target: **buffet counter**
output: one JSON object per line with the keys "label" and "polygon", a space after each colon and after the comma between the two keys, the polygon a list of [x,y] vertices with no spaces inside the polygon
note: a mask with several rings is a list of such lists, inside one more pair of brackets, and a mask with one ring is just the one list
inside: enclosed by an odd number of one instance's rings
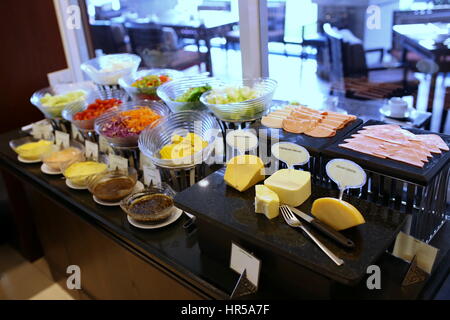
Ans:
{"label": "buffet counter", "polygon": [[[202,242],[195,229],[189,231],[182,226],[189,220],[185,215],[175,223],[165,228],[154,230],[142,230],[134,228],[128,223],[126,215],[119,207],[103,207],[96,204],[89,193],[68,189],[62,177],[45,175],[40,171],[40,164],[24,164],[17,161],[17,156],[8,146],[9,141],[24,134],[14,130],[0,136],[0,162],[2,171],[18,180],[23,187],[24,193],[21,197],[30,209],[27,213],[29,219],[35,222],[42,247],[55,281],[64,283],[68,275],[66,271],[68,266],[75,265],[80,266],[82,291],[70,291],[76,298],[117,299],[228,299],[239,278],[238,274],[231,270],[226,263],[211,258],[201,252]],[[308,298],[400,299],[432,298],[446,278],[450,261],[448,253],[450,239],[447,223],[430,243],[440,249],[439,255],[435,270],[428,281],[407,287],[400,285],[409,265],[386,252],[376,260],[383,273],[382,282],[382,290],[368,290],[364,280],[358,284],[350,286],[337,283],[333,292],[328,292],[326,296],[312,296]],[[257,293],[245,298],[256,299],[305,298],[304,291],[299,283],[298,289],[281,295],[261,285]]]}

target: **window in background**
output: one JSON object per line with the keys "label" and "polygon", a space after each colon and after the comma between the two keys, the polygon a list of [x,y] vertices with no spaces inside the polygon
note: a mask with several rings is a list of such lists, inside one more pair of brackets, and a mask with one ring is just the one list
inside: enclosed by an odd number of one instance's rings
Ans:
{"label": "window in background", "polygon": [[176,0],[159,1],[155,0],[120,0],[113,1],[87,0],[92,46],[97,55],[128,52],[140,55],[143,60],[143,68],[168,68],[182,70],[191,73],[207,72],[229,78],[228,69],[239,70],[239,68],[227,68],[231,65],[240,65],[240,53],[232,53],[228,55],[225,49],[225,34],[237,27],[239,23],[237,0],[228,1]]}

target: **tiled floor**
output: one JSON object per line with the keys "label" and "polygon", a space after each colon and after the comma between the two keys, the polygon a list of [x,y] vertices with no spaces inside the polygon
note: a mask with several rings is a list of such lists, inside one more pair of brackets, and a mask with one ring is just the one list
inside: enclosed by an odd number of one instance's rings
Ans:
{"label": "tiled floor", "polygon": [[0,300],[73,300],[73,298],[58,284],[52,280],[47,263],[43,258],[31,263],[27,261],[16,251],[9,246],[5,245],[0,245]]}

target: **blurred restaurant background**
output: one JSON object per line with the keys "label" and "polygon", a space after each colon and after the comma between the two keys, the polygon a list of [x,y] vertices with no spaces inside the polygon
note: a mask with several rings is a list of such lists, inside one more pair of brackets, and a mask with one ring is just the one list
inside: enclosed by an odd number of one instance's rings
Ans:
{"label": "blurred restaurant background", "polygon": [[[449,47],[450,9],[448,1],[378,0],[285,0],[281,1],[267,0],[267,37],[268,75],[280,82],[274,98],[282,100],[293,100],[310,105],[328,103],[330,96],[343,96],[364,100],[380,100],[395,96],[402,96],[419,112],[432,112],[431,118],[424,126],[434,131],[450,132],[450,125],[446,123],[450,102],[448,84],[445,80],[449,63]],[[91,56],[123,52],[138,53],[143,59],[143,68],[171,68],[193,73],[209,72],[213,76],[226,80],[242,77],[238,0],[186,0],[155,1],[133,0],[99,1],[87,0],[85,10],[89,25],[87,46]]]}

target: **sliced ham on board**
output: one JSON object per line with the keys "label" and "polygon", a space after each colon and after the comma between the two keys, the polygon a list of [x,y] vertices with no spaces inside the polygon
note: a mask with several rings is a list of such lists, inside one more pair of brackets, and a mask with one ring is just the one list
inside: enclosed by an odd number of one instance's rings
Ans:
{"label": "sliced ham on board", "polygon": [[448,145],[443,141],[441,137],[435,134],[416,135],[409,131],[404,129],[397,125],[372,125],[363,128],[349,138],[344,140],[346,142],[338,146],[348,149],[378,157],[399,161],[407,164],[422,168],[434,154],[442,153],[441,150],[448,151]]}
{"label": "sliced ham on board", "polygon": [[323,138],[331,137],[336,135],[336,131],[345,128],[346,125],[357,119],[356,116],[342,114],[325,110],[326,111],[320,111],[309,108],[305,106],[287,106],[282,109],[276,110],[270,113],[265,117],[262,118],[261,122],[264,126],[272,128],[281,128],[288,132],[299,134],[304,133],[312,137]]}
{"label": "sliced ham on board", "polygon": [[327,138],[336,135],[336,131],[320,125],[319,125],[314,128],[310,130],[305,132],[305,134],[312,137],[323,138]]}
{"label": "sliced ham on board", "polygon": [[304,132],[310,129],[310,125],[309,121],[296,120],[292,119],[287,119],[283,120],[283,129],[288,132],[293,133],[299,134]]}
{"label": "sliced ham on board", "polygon": [[435,146],[441,150],[445,151],[449,151],[449,148],[447,144],[443,141],[441,137],[435,134],[423,134],[419,135],[416,135],[417,139],[426,143],[427,144]]}

